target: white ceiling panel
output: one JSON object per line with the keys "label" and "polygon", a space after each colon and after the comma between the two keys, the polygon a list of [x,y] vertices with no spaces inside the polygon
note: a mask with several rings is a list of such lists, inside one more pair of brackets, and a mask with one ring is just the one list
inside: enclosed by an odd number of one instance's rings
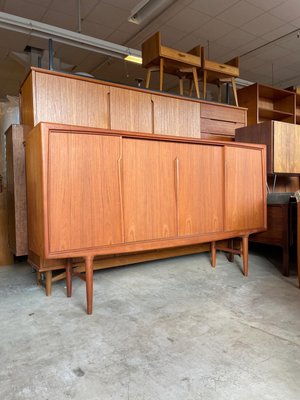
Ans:
{"label": "white ceiling panel", "polygon": [[[68,15],[77,16],[78,12],[78,1],[76,0],[52,0],[51,7],[54,11],[62,12],[63,14]],[[80,7],[81,17],[84,18],[88,15],[99,2],[99,0],[83,0],[85,1],[81,1]]]}
{"label": "white ceiling panel", "polygon": [[295,20],[295,19],[300,17],[300,4],[299,0],[289,0],[289,1],[282,4],[270,10],[269,13],[285,21],[285,22],[289,22]]}
{"label": "white ceiling panel", "polygon": [[29,6],[27,1],[19,0],[17,1],[6,1],[4,6],[2,10],[1,11],[11,14],[20,16],[26,18],[37,20],[41,19],[46,11],[47,11],[47,7],[36,4],[33,6]]}
{"label": "white ceiling panel", "polygon": [[28,0],[28,3],[30,3],[34,5],[37,5],[46,7],[50,6],[53,0]]}
{"label": "white ceiling panel", "polygon": [[85,17],[89,21],[95,22],[99,24],[102,24],[109,27],[117,27],[121,25],[128,17],[128,12],[122,8],[113,6],[113,5],[101,2]]}
{"label": "white ceiling panel", "polygon": [[[259,37],[257,37],[252,41],[248,42],[248,43],[241,46],[238,49],[237,55],[241,56],[247,53],[255,51],[255,49],[258,49],[268,43],[267,41]],[[256,56],[254,54],[250,54],[250,57]]]}
{"label": "white ceiling panel", "polygon": [[188,8],[183,9],[177,14],[172,18],[167,21],[167,25],[180,30],[184,32],[190,32],[196,30],[203,24],[211,20],[211,17],[206,14],[200,12],[196,10],[192,10]]}
{"label": "white ceiling panel", "polygon": [[258,58],[265,61],[269,63],[276,62],[277,59],[288,56],[290,53],[290,51],[279,46],[275,45],[273,46],[268,47],[270,48],[261,49],[261,51],[257,53],[257,58]]}
{"label": "white ceiling panel", "polygon": [[122,45],[128,41],[132,34],[116,30],[110,34],[106,39],[111,42],[116,43]]}
{"label": "white ceiling panel", "polygon": [[121,0],[102,0],[103,3],[106,3],[117,7],[122,8],[127,11],[129,10],[130,11],[141,1],[139,0],[125,0],[127,1]]}
{"label": "white ceiling panel", "polygon": [[261,15],[249,22],[244,25],[243,25],[242,29],[250,33],[254,33],[258,36],[262,36],[274,30],[279,28],[284,25],[284,21],[280,19],[279,18],[267,13],[266,13],[262,15]]}
{"label": "white ceiling panel", "polygon": [[77,19],[75,16],[63,14],[60,12],[50,10],[46,12],[46,13],[42,19],[42,22],[51,25],[70,30],[72,30],[76,31],[77,27]]}
{"label": "white ceiling panel", "polygon": [[110,27],[106,26],[89,21],[84,20],[81,25],[81,33],[86,35],[91,36],[96,38],[105,39],[111,34],[114,32],[114,29]]}
{"label": "white ceiling panel", "polygon": [[193,33],[196,35],[200,35],[201,37],[205,37],[206,41],[208,40],[211,41],[216,40],[229,33],[236,29],[234,26],[223,21],[219,20],[215,18],[202,26],[201,26]]}
{"label": "white ceiling panel", "polygon": [[255,36],[240,29],[235,29],[237,30],[232,31],[226,35],[220,38],[215,42],[219,44],[219,45],[223,45],[226,47],[230,48],[233,42],[235,43],[235,47],[237,51],[239,47],[240,47],[256,39],[256,37]]}
{"label": "white ceiling panel", "polygon": [[202,45],[202,46],[207,44],[206,38],[198,36],[195,36],[194,33],[185,36],[180,40],[174,44],[174,47],[179,50],[182,51],[188,51],[198,45]]}
{"label": "white ceiling panel", "polygon": [[263,35],[262,34],[262,38],[269,42],[277,39],[282,36],[286,35],[295,30],[295,26],[294,26],[291,24],[284,24],[278,28],[267,33]]}
{"label": "white ceiling panel", "polygon": [[247,2],[252,4],[253,5],[266,11],[268,11],[276,7],[281,4],[285,3],[287,1],[285,0],[247,0]]}
{"label": "white ceiling panel", "polygon": [[262,9],[252,5],[246,1],[240,1],[235,4],[229,8],[218,15],[218,19],[222,20],[237,27],[241,27],[248,22],[256,18],[260,15],[264,13]]}
{"label": "white ceiling panel", "polygon": [[222,0],[224,1],[216,0],[193,0],[189,5],[189,7],[193,8],[199,11],[207,14],[214,17],[218,15],[232,6],[237,3],[237,0]]}

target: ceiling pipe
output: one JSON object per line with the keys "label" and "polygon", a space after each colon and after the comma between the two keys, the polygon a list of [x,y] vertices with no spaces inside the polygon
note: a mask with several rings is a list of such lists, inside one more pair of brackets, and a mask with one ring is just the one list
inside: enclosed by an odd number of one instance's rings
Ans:
{"label": "ceiling pipe", "polygon": [[141,51],[96,38],[79,33],[43,23],[9,14],[0,12],[0,28],[22,33],[32,36],[46,39],[47,40],[51,39],[56,42],[80,48],[86,50],[96,52],[120,59],[124,59],[127,55],[132,55],[137,57],[141,57]]}

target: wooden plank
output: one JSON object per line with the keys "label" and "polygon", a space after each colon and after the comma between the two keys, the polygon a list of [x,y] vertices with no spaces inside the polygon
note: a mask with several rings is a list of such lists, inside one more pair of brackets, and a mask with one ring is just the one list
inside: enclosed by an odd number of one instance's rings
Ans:
{"label": "wooden plank", "polygon": [[8,222],[9,242],[10,249],[14,255],[19,256],[27,255],[28,251],[27,234],[27,214],[26,191],[25,162],[25,154],[23,130],[23,125],[12,125],[6,133],[6,137],[7,181]]}
{"label": "wooden plank", "polygon": [[35,77],[35,71],[33,71],[26,79],[21,87],[20,92],[20,120],[21,124],[26,125],[33,127],[36,123],[36,108],[34,104]]}

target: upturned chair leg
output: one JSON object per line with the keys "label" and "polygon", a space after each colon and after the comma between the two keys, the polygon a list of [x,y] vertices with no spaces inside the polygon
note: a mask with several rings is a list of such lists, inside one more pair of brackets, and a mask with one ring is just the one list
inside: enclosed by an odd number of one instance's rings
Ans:
{"label": "upturned chair leg", "polygon": [[145,87],[148,88],[149,88],[151,75],[151,70],[150,68],[147,70],[146,83]]}
{"label": "upturned chair leg", "polygon": [[207,72],[205,69],[203,72],[203,98],[206,99],[207,82]]}
{"label": "upturned chair leg", "polygon": [[191,70],[193,71],[193,75],[195,87],[197,98],[200,98],[199,86],[198,79],[197,70],[198,69],[194,68]]}
{"label": "upturned chair leg", "polygon": [[236,106],[238,106],[238,98],[237,93],[236,82],[234,77],[231,78],[232,83],[232,87],[235,101]]}
{"label": "upturned chair leg", "polygon": [[160,91],[164,90],[163,89],[163,81],[164,65],[164,61],[161,57],[160,62]]}

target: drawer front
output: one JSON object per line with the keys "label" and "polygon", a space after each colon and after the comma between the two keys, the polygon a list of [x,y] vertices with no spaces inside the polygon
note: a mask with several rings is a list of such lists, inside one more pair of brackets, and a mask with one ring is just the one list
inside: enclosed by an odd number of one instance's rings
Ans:
{"label": "drawer front", "polygon": [[239,128],[244,126],[244,124],[226,121],[215,120],[211,119],[203,118],[201,120],[201,133],[219,134],[224,135],[228,135],[234,137],[235,135],[235,129]]}
{"label": "drawer front", "polygon": [[230,65],[224,64],[219,63],[214,61],[209,60],[205,60],[204,65],[203,67],[209,71],[215,71],[213,72],[223,73],[230,76],[238,77],[239,75],[239,68]]}
{"label": "drawer front", "polygon": [[168,58],[175,61],[184,63],[193,66],[200,67],[201,65],[200,57],[190,54],[182,52],[179,51],[174,49],[162,46],[161,47],[161,56],[165,58]]}
{"label": "drawer front", "polygon": [[226,135],[210,133],[202,133],[201,136],[202,139],[212,140],[223,141],[234,141],[234,137],[230,135]]}
{"label": "drawer front", "polygon": [[222,106],[224,105],[208,104],[202,103],[200,109],[200,114],[202,118],[207,118],[217,120],[234,122],[242,124],[242,127],[246,125],[247,118],[246,109],[240,109],[236,107]]}

